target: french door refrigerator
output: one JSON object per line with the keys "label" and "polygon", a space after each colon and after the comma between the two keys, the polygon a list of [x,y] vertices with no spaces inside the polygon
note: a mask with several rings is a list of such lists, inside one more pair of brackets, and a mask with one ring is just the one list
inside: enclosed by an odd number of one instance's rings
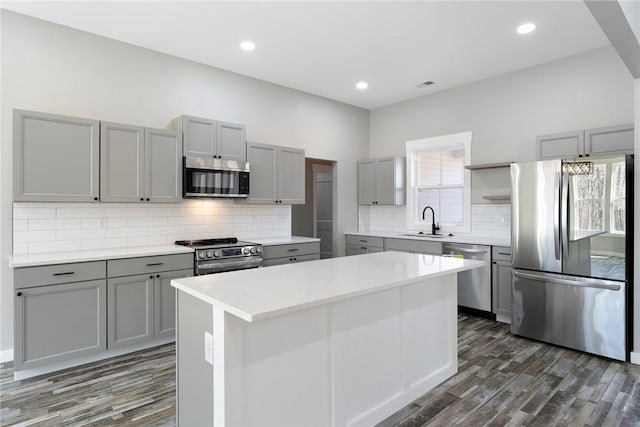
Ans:
{"label": "french door refrigerator", "polygon": [[577,161],[555,160],[511,164],[513,277],[512,284],[512,333],[547,342],[619,360],[628,360],[632,335],[630,318],[632,297],[633,175],[633,155],[599,158],[585,157]]}

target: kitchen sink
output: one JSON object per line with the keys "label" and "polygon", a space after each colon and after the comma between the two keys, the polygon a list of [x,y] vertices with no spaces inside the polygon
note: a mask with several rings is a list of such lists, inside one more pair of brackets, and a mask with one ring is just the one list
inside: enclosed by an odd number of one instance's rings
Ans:
{"label": "kitchen sink", "polygon": [[403,235],[414,237],[433,238],[437,238],[452,237],[451,233],[450,235],[442,234],[435,234],[435,235],[427,233],[407,233]]}

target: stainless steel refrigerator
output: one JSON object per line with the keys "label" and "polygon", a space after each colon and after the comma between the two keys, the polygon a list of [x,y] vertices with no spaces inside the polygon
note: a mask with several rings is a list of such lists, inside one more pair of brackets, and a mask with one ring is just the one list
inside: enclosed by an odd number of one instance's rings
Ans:
{"label": "stainless steel refrigerator", "polygon": [[511,164],[513,277],[512,284],[512,333],[523,336],[619,360],[628,360],[631,343],[631,323],[627,320],[631,313],[632,289],[633,183],[633,155],[597,158],[587,157],[577,161],[555,160]]}

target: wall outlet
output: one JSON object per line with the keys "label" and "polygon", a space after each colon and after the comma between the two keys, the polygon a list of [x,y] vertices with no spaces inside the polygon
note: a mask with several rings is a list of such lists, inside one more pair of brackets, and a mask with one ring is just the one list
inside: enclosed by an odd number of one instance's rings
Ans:
{"label": "wall outlet", "polygon": [[209,364],[213,366],[213,335],[205,331],[204,334],[204,353],[205,361],[209,363]]}

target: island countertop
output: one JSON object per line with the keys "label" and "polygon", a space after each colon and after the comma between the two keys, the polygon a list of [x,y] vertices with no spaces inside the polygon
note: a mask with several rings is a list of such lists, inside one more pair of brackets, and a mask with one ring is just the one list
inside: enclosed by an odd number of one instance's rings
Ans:
{"label": "island countertop", "polygon": [[171,284],[179,290],[221,309],[248,322],[252,322],[383,290],[414,283],[424,279],[442,276],[482,266],[484,262],[440,256],[394,252],[383,252],[363,255],[335,258],[263,268],[244,270],[172,280]]}

